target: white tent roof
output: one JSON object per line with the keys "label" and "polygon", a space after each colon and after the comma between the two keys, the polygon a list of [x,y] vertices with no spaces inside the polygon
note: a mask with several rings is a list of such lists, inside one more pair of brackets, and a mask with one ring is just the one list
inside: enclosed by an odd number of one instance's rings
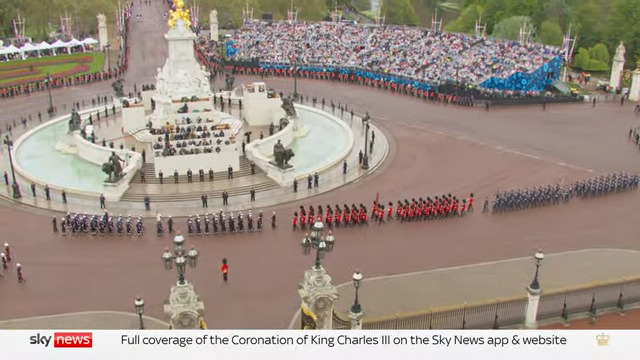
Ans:
{"label": "white tent roof", "polygon": [[90,37],[88,37],[81,41],[84,44],[97,44],[98,42],[98,41]]}
{"label": "white tent roof", "polygon": [[36,45],[36,48],[40,50],[43,50],[52,48],[52,46],[46,42],[44,41]]}
{"label": "white tent roof", "polygon": [[34,51],[38,49],[33,45],[30,43],[26,43],[19,49],[23,52],[28,51]]}
{"label": "white tent roof", "polygon": [[11,45],[3,49],[0,53],[5,54],[17,53],[20,52],[20,49],[19,49],[12,44]]}
{"label": "white tent roof", "polygon": [[67,44],[71,46],[76,46],[83,45],[83,43],[74,38],[71,39],[73,40],[70,40]]}
{"label": "white tent roof", "polygon": [[52,44],[51,43],[51,47],[56,48],[64,47],[68,47],[67,43],[63,42],[62,40],[58,39],[57,41]]}

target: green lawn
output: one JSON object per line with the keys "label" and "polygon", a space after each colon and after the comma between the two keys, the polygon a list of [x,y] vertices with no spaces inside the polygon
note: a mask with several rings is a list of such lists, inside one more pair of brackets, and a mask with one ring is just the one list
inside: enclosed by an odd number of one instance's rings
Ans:
{"label": "green lawn", "polygon": [[[34,66],[35,69],[39,69],[40,73],[36,75],[18,76],[13,78],[0,80],[0,84],[4,84],[27,79],[35,81],[43,79],[48,74],[54,76],[59,73],[73,69],[80,62],[73,62],[73,58],[79,58],[89,56],[93,57],[90,66],[88,73],[102,71],[105,58],[105,54],[101,52],[87,53],[77,53],[69,55],[62,55],[37,58],[29,58],[25,60],[19,60],[0,63],[0,72],[5,72],[16,71],[10,68],[20,65],[20,68],[28,69],[32,66],[32,64],[50,59],[60,59],[69,60],[69,62],[58,64],[39,66]],[[80,72],[75,75],[83,74],[88,72]]]}

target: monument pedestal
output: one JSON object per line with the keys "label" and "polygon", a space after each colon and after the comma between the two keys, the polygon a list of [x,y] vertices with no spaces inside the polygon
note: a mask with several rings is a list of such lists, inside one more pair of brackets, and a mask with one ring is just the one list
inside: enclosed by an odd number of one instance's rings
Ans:
{"label": "monument pedestal", "polygon": [[185,281],[184,283],[178,283],[171,288],[170,296],[168,301],[164,306],[164,312],[171,325],[172,329],[200,329],[200,320],[204,313],[204,304],[195,292],[193,285]]}
{"label": "monument pedestal", "polygon": [[626,49],[621,41],[619,45],[616,50],[616,53],[613,60],[609,84],[611,91],[615,91],[622,86],[621,85],[622,74],[624,70],[625,58]]}
{"label": "monument pedestal", "polygon": [[333,313],[333,307],[334,303],[338,298],[338,292],[336,287],[332,284],[331,279],[322,266],[317,267],[313,266],[305,271],[303,280],[299,285],[298,292],[302,302],[302,308],[308,308],[316,317],[316,329],[321,330],[328,330],[332,329]]}

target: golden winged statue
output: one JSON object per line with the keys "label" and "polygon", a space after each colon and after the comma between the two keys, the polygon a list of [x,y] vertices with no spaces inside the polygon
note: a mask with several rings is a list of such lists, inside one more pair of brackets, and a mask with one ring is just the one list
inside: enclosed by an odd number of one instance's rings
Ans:
{"label": "golden winged statue", "polygon": [[191,27],[191,23],[189,9],[185,9],[185,5],[183,0],[174,0],[175,10],[171,10],[168,22],[169,28],[174,29],[176,24],[179,19],[182,19],[188,29]]}

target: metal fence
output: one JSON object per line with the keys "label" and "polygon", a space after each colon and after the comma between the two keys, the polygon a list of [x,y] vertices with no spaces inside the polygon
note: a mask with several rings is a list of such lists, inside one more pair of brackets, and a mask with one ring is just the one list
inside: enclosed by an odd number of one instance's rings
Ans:
{"label": "metal fence", "polygon": [[[363,318],[363,329],[495,329],[516,326],[524,324],[527,301],[527,296],[523,296],[472,304],[466,304],[446,308],[432,309],[410,314],[401,314],[380,318],[371,319]],[[567,319],[570,315],[589,312],[595,315],[598,310],[609,309],[616,307],[620,310],[624,310],[628,305],[640,303],[640,277],[607,282],[590,284],[584,286],[554,290],[542,293],[540,298],[537,321],[555,318],[562,318]],[[334,312],[333,319],[333,329],[349,329],[350,323],[347,316]]]}

